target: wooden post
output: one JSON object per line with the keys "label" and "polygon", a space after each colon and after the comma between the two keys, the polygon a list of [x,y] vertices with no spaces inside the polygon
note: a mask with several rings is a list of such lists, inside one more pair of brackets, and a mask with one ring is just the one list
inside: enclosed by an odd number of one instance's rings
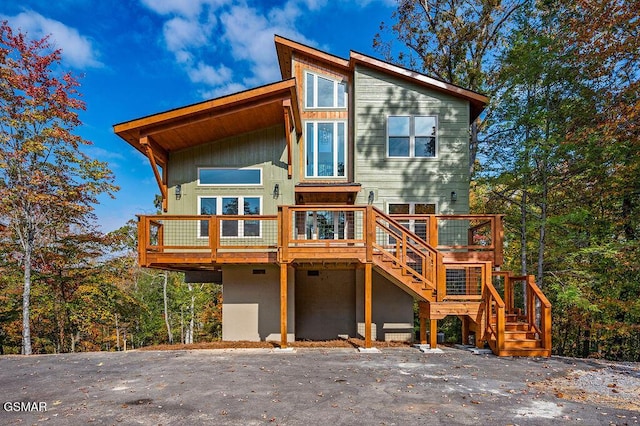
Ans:
{"label": "wooden post", "polygon": [[285,263],[281,263],[280,266],[280,319],[281,325],[280,329],[281,335],[281,343],[280,345],[281,349],[287,348],[287,323],[288,301],[287,297],[288,287],[288,280],[287,273],[288,265]]}
{"label": "wooden post", "polygon": [[429,245],[433,247],[434,249],[437,248],[438,242],[438,221],[436,215],[429,215],[428,236],[428,241]]}
{"label": "wooden post", "polygon": [[141,266],[146,266],[146,257],[147,245],[149,244],[148,233],[148,224],[146,216],[138,216],[138,261]]}
{"label": "wooden post", "polygon": [[365,348],[371,348],[372,344],[372,335],[371,331],[372,323],[372,263],[365,263],[365,272],[364,276],[365,280],[365,304],[364,308],[365,312]]}
{"label": "wooden post", "polygon": [[430,329],[429,344],[431,349],[435,349],[437,346],[437,320],[435,319],[430,319]]}
{"label": "wooden post", "polygon": [[460,317],[460,318],[462,322],[462,344],[464,345],[468,345],[469,343],[469,319],[468,315],[465,315]]}
{"label": "wooden post", "polygon": [[364,222],[364,236],[366,244],[366,262],[373,262],[373,245],[376,241],[376,220],[375,213],[372,206],[370,204],[364,212],[365,219]]}
{"label": "wooden post", "polygon": [[420,344],[424,345],[427,344],[427,339],[426,334],[427,336],[426,329],[426,318],[421,316],[420,319]]}

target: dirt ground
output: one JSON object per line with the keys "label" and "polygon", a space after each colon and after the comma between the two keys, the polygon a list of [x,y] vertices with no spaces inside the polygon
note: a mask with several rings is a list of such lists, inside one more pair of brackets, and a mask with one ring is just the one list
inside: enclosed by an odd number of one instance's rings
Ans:
{"label": "dirt ground", "polygon": [[285,425],[330,424],[400,425],[409,424],[449,425],[549,425],[564,424],[597,425],[637,425],[640,421],[640,365],[564,358],[499,358],[489,354],[476,355],[460,348],[444,347],[440,353],[424,353],[405,345],[379,348],[380,353],[360,353],[352,346],[358,342],[346,342],[348,347],[298,347],[290,352],[268,347],[134,351],[114,353],[87,353],[33,356],[1,356],[0,364],[0,425],[44,424],[61,425],[101,424],[182,425],[228,424],[233,425],[280,424]]}

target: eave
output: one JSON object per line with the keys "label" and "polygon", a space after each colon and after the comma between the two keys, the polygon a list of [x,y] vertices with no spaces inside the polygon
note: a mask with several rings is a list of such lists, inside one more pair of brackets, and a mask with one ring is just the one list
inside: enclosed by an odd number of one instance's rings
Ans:
{"label": "eave", "polygon": [[473,122],[481,113],[489,100],[487,96],[471,90],[466,89],[393,64],[356,52],[350,51],[350,62],[353,69],[358,64],[410,81],[427,88],[451,95],[452,96],[466,100],[470,102],[471,110],[470,122]]}
{"label": "eave", "polygon": [[386,74],[407,80],[423,87],[469,101],[470,105],[470,122],[474,121],[482,112],[488,102],[488,97],[475,91],[469,90],[387,62],[351,50],[349,59],[345,59],[276,35],[274,39],[281,73],[283,79],[293,77],[292,66],[292,61],[294,54],[302,56],[321,62],[330,68],[353,73],[357,64],[375,69]]}
{"label": "eave", "polygon": [[[150,137],[154,143],[154,153],[164,154],[196,146],[228,137],[283,123],[283,102],[289,101],[289,106],[292,110],[292,117],[296,130],[300,131],[301,125],[294,79],[289,79],[253,89],[144,117],[114,125],[114,132],[124,140],[144,154],[147,152],[140,142],[143,137]],[[156,160],[162,165],[165,159],[157,157]]]}

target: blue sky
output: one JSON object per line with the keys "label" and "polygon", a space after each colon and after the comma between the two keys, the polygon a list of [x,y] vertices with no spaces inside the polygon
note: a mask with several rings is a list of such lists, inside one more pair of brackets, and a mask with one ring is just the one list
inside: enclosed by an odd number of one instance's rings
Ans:
{"label": "blue sky", "polygon": [[49,33],[55,46],[62,49],[64,66],[78,76],[87,110],[81,113],[82,126],[77,133],[94,144],[86,150],[92,157],[108,162],[120,189],[113,200],[103,196],[96,210],[101,228],[107,232],[118,228],[137,214],[154,214],[153,197],[159,192],[147,159],[112,133],[114,124],[279,80],[273,35],[277,34],[321,49],[342,57],[348,57],[349,49],[379,57],[372,49],[372,41],[381,21],[389,22],[397,0],[110,0],[5,0],[0,3],[0,20],[7,20],[14,30],[20,29],[32,38],[41,38]]}

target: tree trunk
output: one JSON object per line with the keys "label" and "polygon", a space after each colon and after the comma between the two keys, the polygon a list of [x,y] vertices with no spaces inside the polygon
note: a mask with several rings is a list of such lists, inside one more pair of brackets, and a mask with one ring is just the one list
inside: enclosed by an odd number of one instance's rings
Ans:
{"label": "tree trunk", "polygon": [[188,287],[191,297],[190,309],[189,310],[190,318],[185,341],[186,344],[193,344],[194,324],[194,319],[195,297],[193,293],[193,287],[189,282]]}
{"label": "tree trunk", "polygon": [[24,277],[23,300],[23,314],[22,347],[22,354],[27,355],[32,355],[30,326],[30,301],[31,279],[31,266],[32,245],[28,243],[25,251],[24,266]]}
{"label": "tree trunk", "polygon": [[120,351],[120,332],[118,319],[118,315],[116,312],[115,317],[116,337],[116,351]]}
{"label": "tree trunk", "polygon": [[168,338],[169,344],[173,344],[173,336],[172,332],[169,318],[168,303],[167,290],[168,278],[168,274],[165,270],[164,275],[163,288],[164,310],[165,323],[167,328]]}

